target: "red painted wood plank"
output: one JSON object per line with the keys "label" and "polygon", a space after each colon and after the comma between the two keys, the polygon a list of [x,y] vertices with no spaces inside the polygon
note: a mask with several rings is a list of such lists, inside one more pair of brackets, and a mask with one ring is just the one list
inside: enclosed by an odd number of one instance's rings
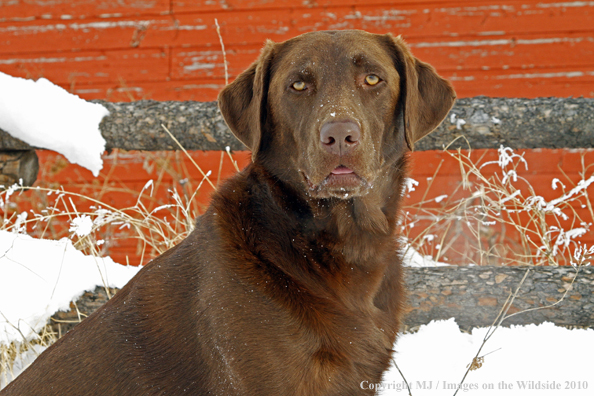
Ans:
{"label": "red painted wood plank", "polygon": [[79,84],[98,83],[126,83],[140,81],[166,81],[169,76],[169,51],[157,49],[132,49],[134,50],[53,53],[10,55],[0,55],[0,71],[13,76],[36,79],[43,76],[56,84],[69,85],[71,88]]}
{"label": "red painted wood plank", "polygon": [[503,70],[518,69],[526,70],[535,69],[548,69],[556,67],[574,67],[579,68],[592,66],[594,62],[594,32],[581,34],[563,33],[565,34],[546,33],[535,35],[525,35],[518,37],[503,35],[497,38],[474,39],[470,40],[449,39],[428,41],[416,39],[407,40],[415,56],[435,65],[442,71],[463,70],[490,70],[499,69]]}
{"label": "red painted wood plank", "polygon": [[[594,24],[594,3],[588,3],[589,7],[561,9],[513,9],[509,11],[492,10],[487,5],[466,10],[462,8],[437,8],[424,10],[411,5],[379,9],[374,6],[349,8],[343,7],[320,9],[284,9],[272,11],[261,10],[249,12],[215,12],[206,14],[178,16],[180,26],[189,26],[177,36],[176,45],[216,43],[214,18],[218,19],[221,29],[222,36],[226,44],[258,44],[263,42],[265,38],[282,41],[308,31],[340,29],[362,29],[372,32],[401,34],[409,40],[428,39],[442,41],[444,37],[495,39],[502,35],[514,35],[551,33],[560,32],[565,33],[581,31],[592,32]],[[191,28],[195,25],[206,26],[203,32]]]}
{"label": "red painted wood plank", "polygon": [[[170,190],[176,189],[180,195],[190,197],[203,179],[200,172],[194,165],[192,160],[199,164],[203,172],[211,172],[210,181],[216,185],[237,172],[226,153],[222,157],[220,152],[191,151],[192,161],[183,152],[156,152],[148,153],[116,151],[102,157],[104,161],[104,167],[97,178],[92,177],[89,171],[76,165],[70,164],[60,155],[51,151],[39,150],[38,154],[42,166],[37,185],[44,186],[63,187],[65,191],[82,195],[102,202],[104,207],[108,205],[123,208],[136,206],[139,194],[148,181],[153,179],[153,186],[143,196],[142,202],[149,210],[173,201]],[[193,206],[204,207],[209,203],[213,189],[208,182],[204,182],[194,197]],[[248,152],[233,152],[233,158],[241,169],[249,163],[252,155]],[[99,203],[82,198],[72,197],[78,210],[85,211]]]}
{"label": "red painted wood plank", "polygon": [[480,6],[467,7],[462,4],[456,7],[453,1],[432,8],[409,5],[399,7],[387,6],[383,8],[372,6],[358,6],[353,9],[343,8],[329,8],[325,10],[313,10],[307,11],[295,10],[294,15],[295,24],[302,30],[344,29],[351,28],[362,29],[378,33],[390,31],[396,34],[403,34],[405,38],[438,37],[497,36],[503,34],[519,34],[549,32],[592,31],[594,24],[594,3],[586,2],[580,7],[542,7],[535,5],[520,3],[506,5],[499,2],[485,2]]}
{"label": "red painted wood plank", "polygon": [[528,8],[495,5],[491,2],[480,7],[456,7],[423,9],[415,5],[379,9],[372,6],[343,7],[329,8],[262,10],[185,14],[172,17],[98,19],[86,19],[82,21],[29,21],[0,24],[0,42],[7,44],[0,48],[2,52],[81,50],[167,46],[212,46],[219,42],[213,19],[218,19],[225,44],[261,44],[268,38],[279,41],[287,39],[308,31],[332,29],[362,29],[378,33],[391,32],[404,35],[407,39],[455,37],[496,37],[501,34],[516,35],[546,32],[592,32],[594,24],[594,3],[587,3],[582,7],[562,8],[558,7],[540,8],[535,5],[527,5]]}
{"label": "red painted wood plank", "polygon": [[[207,78],[224,79],[225,75],[225,65],[222,48],[205,48],[176,48],[172,50],[172,64],[171,77],[174,79],[198,79]],[[226,48],[225,52],[229,77],[233,78],[246,69],[250,64],[256,60],[260,53],[262,45],[253,46],[249,45],[243,46],[234,46]]]}
{"label": "red painted wood plank", "polygon": [[114,102],[118,102],[122,101],[127,102],[136,100],[149,99],[165,101],[168,100],[180,100],[211,101],[216,100],[218,93],[225,85],[225,80],[185,80],[181,81],[132,82],[113,83],[101,84],[82,84],[76,85],[71,91],[69,85],[61,85],[66,89],[75,94],[87,100],[96,99],[102,99]]}
{"label": "red painted wood plank", "polygon": [[422,10],[456,8],[462,9],[466,12],[475,12],[479,10],[508,11],[515,9],[564,9],[588,6],[587,2],[550,0],[507,0],[501,1],[469,0],[448,1],[432,0],[301,0],[296,2],[289,0],[198,0],[194,1],[186,0],[172,0],[172,13],[197,13],[211,11],[234,11],[243,10],[301,8],[318,8],[364,6],[372,6],[378,9],[393,7],[406,7],[413,6]]}
{"label": "red painted wood plank", "polygon": [[[454,71],[456,72],[440,71],[443,76],[452,80],[459,97],[469,97],[481,95],[497,97],[525,97],[530,98],[546,96],[557,96],[562,97],[577,96],[594,97],[594,68],[573,68],[571,69],[521,70]],[[167,100],[191,100],[208,101],[215,100],[220,90],[224,87],[223,68],[219,67],[213,73],[216,77],[205,79],[197,79],[141,81],[134,81],[133,75],[128,81],[125,77],[118,81],[99,83],[83,83],[81,78],[74,78],[74,85],[69,82],[60,83],[64,88],[86,99],[105,99],[113,101],[127,101],[144,99]],[[232,63],[231,72],[243,70],[243,66]],[[38,77],[35,69],[27,69],[27,76]],[[77,71],[65,70],[64,75],[75,73]],[[0,71],[7,71],[4,67],[0,67]],[[429,58],[423,59],[432,62]]]}
{"label": "red painted wood plank", "polygon": [[594,172],[594,150],[576,149],[572,149],[570,150],[562,150],[562,161],[561,166],[564,171],[570,174],[576,174],[583,173],[587,177],[591,176]]}
{"label": "red painted wood plank", "polygon": [[147,36],[153,35],[158,36],[157,42],[167,45],[174,41],[175,33],[174,21],[169,16],[157,16],[146,18],[120,18],[98,19],[86,19],[82,21],[29,21],[14,23],[0,23],[0,53],[9,54],[81,50],[86,50],[90,51],[100,49],[104,50],[136,48],[142,46]]}
{"label": "red painted wood plank", "polygon": [[[594,64],[594,37],[576,34],[559,37],[548,35],[523,38],[518,40],[507,38],[477,41],[457,41],[447,40],[439,42],[409,41],[415,56],[434,65],[443,74],[450,72],[476,70],[496,73],[504,70],[507,76],[514,70],[520,70],[526,76],[539,74],[550,75],[560,66],[571,67],[578,71]],[[0,55],[0,71],[17,76],[32,78],[45,77],[58,84],[75,83],[129,83],[139,81],[165,81],[169,76],[169,63],[167,51],[155,49],[136,49],[115,51],[37,54],[16,56],[12,55]],[[224,64],[221,50],[213,48],[177,48],[172,50],[172,62],[171,79],[185,79],[224,78]],[[230,77],[234,77],[256,59],[260,50],[259,46],[231,46],[226,49]],[[456,80],[473,78],[469,76],[462,77],[455,75]],[[567,55],[551,57],[553,53],[563,53]],[[578,76],[570,71],[566,76]]]}
{"label": "red painted wood plank", "polygon": [[531,98],[553,96],[564,97],[575,96],[594,97],[594,67],[581,68],[558,68],[547,70],[527,70],[523,71],[513,70],[478,71],[461,71],[450,73],[443,73],[444,77],[452,81],[459,97],[469,97],[483,95],[497,97],[518,97]]}
{"label": "red painted wood plank", "polygon": [[[488,2],[478,2],[474,5],[457,4],[453,2],[447,2],[443,6],[428,10],[427,21],[438,27],[443,35],[459,36],[464,35],[496,35],[502,32],[509,34],[521,34],[531,32],[535,33],[561,31],[592,31],[594,12],[594,2],[530,1],[504,1],[498,2],[490,1]],[[423,25],[414,25],[414,30],[425,30]]]}
{"label": "red painted wood plank", "polygon": [[535,85],[531,83],[517,84],[501,84],[481,87],[479,83],[463,83],[457,85],[456,90],[458,97],[472,97],[481,95],[495,97],[508,97],[527,98],[548,97],[552,96],[561,97],[574,97],[578,96],[589,97],[594,97],[594,83],[582,83],[563,81],[549,81],[545,84],[541,84]]}
{"label": "red painted wood plank", "polygon": [[99,17],[108,18],[116,16],[145,15],[155,15],[169,13],[170,9],[170,0],[120,0],[116,1],[110,0],[49,0],[42,1],[20,0],[0,1],[0,22],[9,21],[17,21],[37,19],[52,19],[65,20],[78,19],[92,17]]}
{"label": "red painted wood plank", "polygon": [[[557,149],[519,149],[514,152],[523,156],[527,164],[527,168],[518,161],[517,175],[526,179],[533,187],[536,194],[544,196],[548,200],[561,196],[561,189],[553,190],[551,181],[556,178],[563,182],[570,190],[583,177],[578,174],[584,171],[585,179],[594,174],[594,150],[588,149],[567,150]],[[427,178],[435,179],[433,185],[433,195],[444,191],[444,184],[436,179],[449,182],[455,180],[459,184],[462,180],[459,162],[455,157],[455,153],[451,154],[441,151],[411,152],[411,177],[419,182],[420,186],[411,195],[425,194]],[[473,163],[480,165],[497,160],[499,156],[497,150],[490,149],[473,150],[470,156]],[[502,171],[498,164],[491,164],[480,168],[484,175],[496,174],[503,175]],[[462,155],[468,155],[468,151],[464,150]],[[520,180],[519,184],[524,184]]]}
{"label": "red painted wood plank", "polygon": [[[543,197],[547,202],[558,198],[575,186],[578,181],[592,176],[594,170],[591,165],[582,176],[575,172],[583,169],[594,161],[594,150],[558,150],[538,149],[536,150],[515,150],[519,154],[523,154],[528,164],[528,170],[522,164],[516,169],[520,179],[514,183],[515,188],[521,189],[523,198],[533,195]],[[456,170],[458,162],[447,153],[434,151],[432,152],[415,152],[411,154],[413,164],[411,177],[419,183],[413,192],[408,193],[405,202],[405,211],[417,213],[417,204],[423,200],[422,207],[426,210],[433,210],[451,205],[455,200],[466,197],[479,185],[473,176],[469,177],[471,190],[461,190],[462,178],[460,170]],[[562,210],[569,216],[568,220],[559,219],[565,230],[584,226],[579,222],[594,223],[594,216],[584,200],[576,200]],[[411,231],[411,236],[415,237],[427,231],[432,234],[443,235],[443,231],[433,225],[433,220],[419,221]],[[497,150],[473,150],[472,156],[474,163],[479,165],[497,159]],[[480,170],[487,178],[496,173],[501,178],[502,172],[497,165],[488,165]],[[594,233],[590,232],[579,240],[590,245],[594,238]],[[564,189],[559,183],[554,190],[551,183],[556,177],[565,185]],[[528,215],[524,212],[521,216],[524,225],[528,224]],[[439,202],[435,202],[435,199],[444,195],[448,195]],[[557,225],[549,215],[549,225]],[[436,170],[441,162],[441,167],[436,174]],[[589,189],[590,195],[593,189],[591,185]]]}
{"label": "red painted wood plank", "polygon": [[[553,69],[573,67],[577,70],[594,65],[594,35],[568,34],[562,36],[546,34],[548,35],[528,36],[518,39],[508,36],[493,40],[446,40],[435,42],[416,40],[408,40],[415,56],[435,66],[441,74],[460,70],[499,71],[521,70],[525,75],[530,71],[547,73]],[[213,48],[185,48],[172,50],[172,79],[192,78],[224,78],[224,63],[221,49]],[[246,46],[233,45],[226,47],[228,71],[232,78],[248,67],[258,57],[261,46],[244,45]],[[550,56],[561,53],[565,56]]]}
{"label": "red painted wood plank", "polygon": [[[430,188],[428,188],[429,182],[422,178],[417,178],[419,185],[415,187],[415,191],[408,194],[410,197],[408,204],[416,205],[424,198],[426,202],[423,206],[426,208],[437,208],[442,207],[449,202],[453,202],[463,197],[469,197],[472,191],[477,191],[473,188],[471,191],[462,189],[460,176],[444,176],[434,177]],[[556,174],[528,174],[517,172],[522,177],[526,177],[530,185],[535,190],[534,195],[543,197],[548,202],[562,197],[564,193],[561,184],[557,183],[557,190],[552,189],[552,183],[553,179],[559,179],[566,187],[565,192],[569,192],[576,185],[571,183],[559,172]],[[583,207],[585,201],[581,202],[572,202],[571,207],[579,213],[583,220],[590,222],[594,221],[588,213],[587,207]],[[513,185],[521,191],[524,199],[532,195],[528,183],[523,181],[519,181]],[[571,175],[570,179],[575,183],[581,180],[577,175]],[[440,197],[443,199],[436,203],[435,199]],[[456,188],[460,189],[455,195],[454,192]],[[490,175],[486,170],[484,174]],[[445,194],[448,198],[442,198]],[[472,185],[476,188],[476,183]],[[570,211],[566,213],[569,215]]]}
{"label": "red painted wood plank", "polygon": [[[76,84],[73,89],[68,83],[61,86],[85,99],[104,99],[116,102],[146,99],[163,100],[186,100],[209,101],[216,100],[219,91],[224,87],[225,83],[223,79],[206,80],[179,80],[148,82],[128,82],[101,84]],[[587,80],[568,77],[558,77],[540,78],[536,77],[521,79],[498,79],[478,74],[467,76],[470,80],[465,80],[458,74],[454,83],[458,97],[470,97],[482,95],[494,97],[519,97],[530,98],[554,96],[563,97],[577,96],[594,97],[594,79]],[[447,78],[452,78],[447,74],[442,74]]]}
{"label": "red painted wood plank", "polygon": [[[172,0],[172,9],[174,13],[194,13],[208,11],[223,11],[265,9],[304,8],[316,8],[334,6],[340,6],[345,7],[364,4],[372,4],[377,6],[410,4],[410,0],[394,0],[390,1],[382,0],[303,0],[296,1],[288,0],[220,0],[216,1],[210,0],[198,0],[194,1],[184,0]],[[425,4],[435,4],[435,0],[416,0],[415,2],[418,6]]]}

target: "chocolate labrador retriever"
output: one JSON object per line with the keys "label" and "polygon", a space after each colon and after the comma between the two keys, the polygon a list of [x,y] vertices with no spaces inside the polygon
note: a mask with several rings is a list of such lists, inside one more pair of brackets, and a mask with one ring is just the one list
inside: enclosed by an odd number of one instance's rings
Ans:
{"label": "chocolate labrador retriever", "polygon": [[456,98],[450,83],[439,77],[431,66],[414,58],[401,38],[355,31],[312,32],[281,43],[267,42],[258,60],[220,93],[219,104],[223,117],[234,134],[252,151],[253,164],[226,182],[214,195],[207,211],[197,221],[195,231],[183,242],[151,262],[110,301],[44,352],[34,363],[2,392],[2,396],[51,395],[276,395],[369,395],[375,392],[362,384],[379,382],[390,363],[404,302],[402,271],[396,231],[409,148],[439,125]]}

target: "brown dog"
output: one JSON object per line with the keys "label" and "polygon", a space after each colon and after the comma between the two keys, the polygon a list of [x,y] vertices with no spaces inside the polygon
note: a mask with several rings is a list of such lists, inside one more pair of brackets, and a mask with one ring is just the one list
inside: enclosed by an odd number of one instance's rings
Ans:
{"label": "brown dog", "polygon": [[407,163],[407,147],[433,130],[444,118],[455,100],[454,90],[430,66],[415,59],[400,38],[355,31],[309,33],[279,44],[268,42],[257,61],[219,94],[221,112],[233,133],[253,151],[253,163],[230,180],[213,196],[211,207],[197,220],[196,229],[187,239],[146,266],[114,298],[52,346],[2,392],[2,396],[95,395],[350,395],[375,393],[361,386],[361,382],[378,383],[389,366],[404,298],[401,263],[395,232]]}

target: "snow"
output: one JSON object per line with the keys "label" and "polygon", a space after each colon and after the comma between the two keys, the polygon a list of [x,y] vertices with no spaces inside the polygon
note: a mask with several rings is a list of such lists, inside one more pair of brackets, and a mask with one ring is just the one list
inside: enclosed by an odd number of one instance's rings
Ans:
{"label": "snow", "polygon": [[[591,359],[594,354],[594,329],[566,329],[549,323],[539,325],[517,326],[497,329],[480,352],[484,359],[481,368],[470,371],[458,395],[484,396],[502,395],[506,396],[523,395],[553,396],[560,395],[591,395],[594,388]],[[437,321],[421,327],[417,333],[400,335],[395,347],[395,360],[410,386],[413,396],[434,395],[453,395],[467,368],[479,349],[487,332],[486,328],[475,328],[471,334],[461,333],[454,319]],[[382,383],[386,389],[381,395],[409,394],[398,370],[393,367],[384,376]]]}
{"label": "snow", "polygon": [[37,333],[43,328],[53,314],[60,310],[69,310],[70,302],[76,299],[88,290],[94,290],[96,286],[123,287],[138,271],[139,267],[129,267],[118,264],[109,258],[87,256],[75,249],[70,240],[65,238],[59,241],[36,239],[26,235],[0,231],[0,344],[7,344],[35,338]]}
{"label": "snow", "polygon": [[446,198],[449,196],[447,195],[441,195],[437,197],[433,200],[437,203],[440,203],[441,202]]}
{"label": "snow", "polygon": [[577,186],[561,197],[553,200],[549,202],[546,206],[545,211],[552,211],[555,206],[565,201],[570,198],[574,195],[576,195],[582,191],[586,191],[590,185],[594,183],[594,174],[587,179],[583,179],[578,182]]}
{"label": "snow", "polygon": [[90,216],[86,215],[82,215],[75,218],[71,221],[71,225],[69,231],[75,233],[77,236],[82,237],[86,236],[90,234],[93,228],[93,221]]}
{"label": "snow", "polygon": [[103,164],[101,156],[105,149],[105,142],[99,130],[99,124],[104,116],[108,115],[109,111],[102,105],[88,102],[51,83],[48,79],[41,78],[36,81],[14,77],[0,72],[0,128],[15,137],[35,147],[53,150],[63,154],[70,162],[78,164],[90,170],[96,177],[102,168]]}
{"label": "snow", "polygon": [[457,129],[460,130],[462,129],[462,126],[466,124],[466,121],[463,119],[459,118],[458,119],[456,114],[452,113],[450,117],[450,123],[455,124]]}
{"label": "snow", "polygon": [[409,192],[415,191],[415,187],[419,185],[419,182],[411,178],[405,178],[404,183],[405,189],[406,187],[406,192],[411,193]]}
{"label": "snow", "polygon": [[552,183],[552,189],[555,190],[556,190],[557,186],[557,184],[561,184],[562,188],[565,189],[565,185],[557,178],[553,178]]}
{"label": "snow", "polygon": [[424,256],[416,250],[409,244],[405,244],[403,249],[404,253],[403,258],[403,262],[404,266],[411,267],[427,267],[448,266],[449,264],[444,263],[436,261],[430,256]]}
{"label": "snow", "polygon": [[[69,303],[85,291],[106,284],[112,287],[122,287],[140,268],[117,265],[111,259],[86,256],[75,249],[68,238],[57,241],[35,239],[25,235],[0,231],[0,340],[0,345],[23,340],[13,325],[17,325],[25,338],[32,339],[55,311],[69,308]],[[561,395],[592,395],[591,359],[594,354],[594,330],[566,329],[546,323],[540,325],[518,326],[497,329],[480,352],[484,360],[478,369],[470,371],[458,395],[484,396],[501,395],[507,396],[522,395],[556,396]],[[420,327],[419,332],[401,334],[394,347],[394,358],[408,383],[414,396],[433,395],[453,395],[469,365],[479,349],[488,330],[484,328],[474,329],[471,334],[461,332],[454,320],[436,321]],[[360,383],[363,388],[385,389],[378,394],[386,396],[408,394],[403,378],[393,365],[380,384]],[[15,360],[11,373],[0,379],[0,389],[32,362],[46,348],[35,345]],[[406,262],[416,265],[444,265],[432,261],[410,248],[405,251]]]}

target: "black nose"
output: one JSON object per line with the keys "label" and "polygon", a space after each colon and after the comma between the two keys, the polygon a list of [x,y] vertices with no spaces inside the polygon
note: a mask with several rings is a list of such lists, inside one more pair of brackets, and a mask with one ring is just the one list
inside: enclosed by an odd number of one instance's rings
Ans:
{"label": "black nose", "polygon": [[329,153],[337,155],[345,155],[355,147],[358,145],[361,136],[361,132],[358,124],[352,121],[330,121],[332,122],[327,122],[321,127],[320,132],[321,145]]}

